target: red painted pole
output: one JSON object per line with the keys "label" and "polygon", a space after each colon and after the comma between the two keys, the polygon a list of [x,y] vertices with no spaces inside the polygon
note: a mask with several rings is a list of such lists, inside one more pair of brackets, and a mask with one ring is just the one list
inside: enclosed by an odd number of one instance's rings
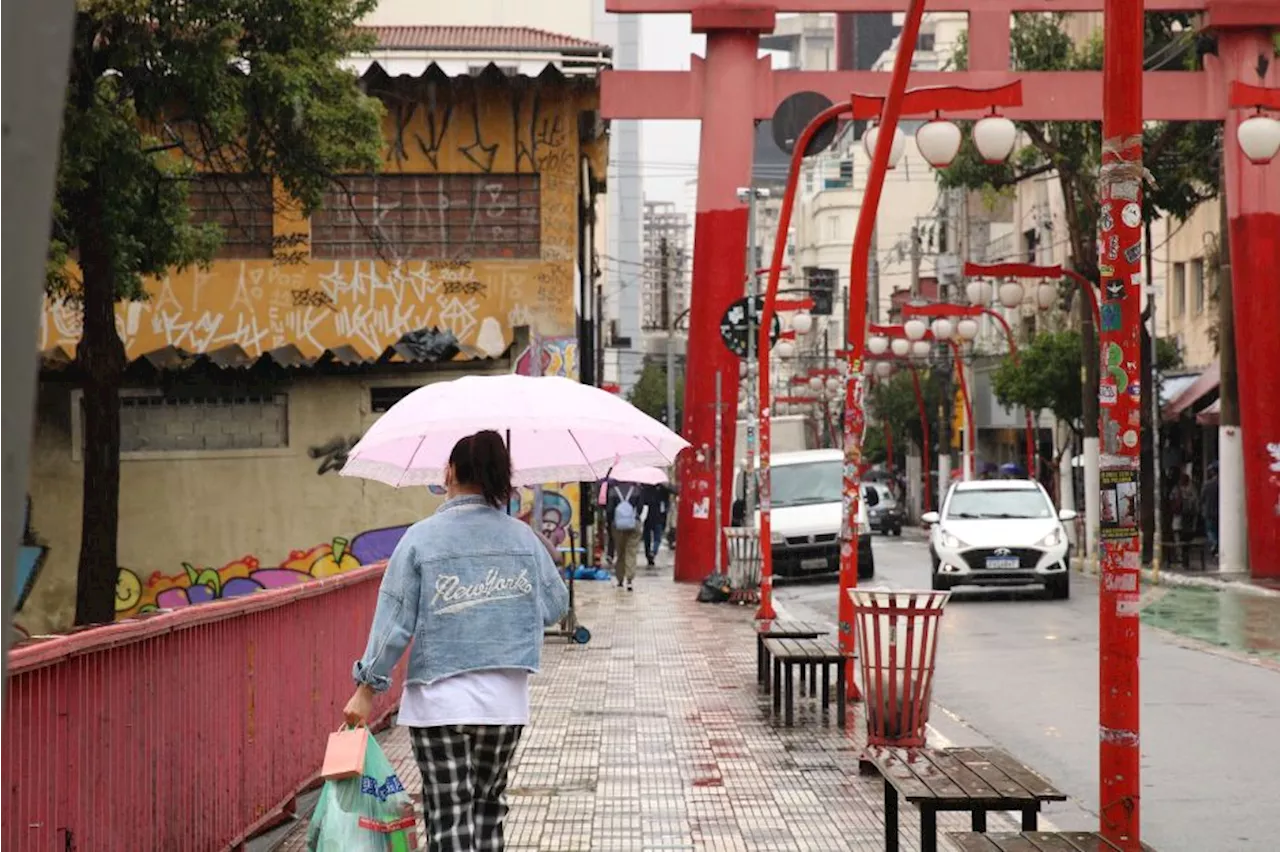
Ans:
{"label": "red painted pole", "polygon": [[848,329],[848,348],[845,361],[846,391],[844,425],[843,515],[838,600],[838,626],[839,648],[847,661],[846,681],[849,699],[860,699],[855,674],[854,607],[849,591],[857,586],[857,520],[860,503],[861,478],[860,469],[863,430],[865,421],[862,405],[863,385],[863,357],[866,339],[868,275],[870,249],[879,202],[882,194],[892,144],[904,100],[906,85],[924,11],[925,0],[911,0],[899,36],[899,45],[879,124],[876,142],[855,230],[851,254]]}
{"label": "red painted pole", "polygon": [[827,123],[852,110],[851,103],[830,106],[808,123],[794,144],[786,188],[779,213],[779,221],[759,321],[756,353],[759,360],[757,414],[759,421],[758,508],[760,517],[759,530],[762,558],[760,602],[756,615],[757,620],[771,620],[777,617],[772,602],[773,568],[771,518],[771,475],[770,470],[771,448],[770,369],[770,331],[776,310],[780,278],[784,265],[787,235],[792,215],[804,153],[815,133]]}
{"label": "red painted pole", "polygon": [[976,448],[973,440],[974,424],[971,400],[967,385],[963,360],[960,344],[953,340],[947,341],[952,349],[957,368],[957,375],[965,411],[966,421],[965,436],[963,445],[968,451],[968,471],[973,474],[976,463]]}
{"label": "red painted pole", "polygon": [[[750,31],[710,31],[703,70],[704,104],[699,160],[703,164],[697,187],[693,264],[693,299],[690,313],[683,432],[693,449],[680,455],[681,498],[679,502],[674,576],[678,582],[700,582],[714,570],[716,546],[724,547],[721,531],[715,528],[715,499],[727,508],[732,498],[732,481],[736,457],[734,450],[740,361],[720,340],[719,325],[727,306],[743,296],[748,208],[737,199],[737,188],[749,182],[753,147],[753,108],[750,84],[742,84],[743,75],[756,65],[758,36]],[[723,394],[720,428],[716,429],[716,375],[720,375]],[[716,446],[721,448],[722,465],[717,477],[714,463]],[[712,96],[732,89],[739,97]]]}
{"label": "red painted pole", "polygon": [[928,512],[932,503],[931,484],[931,471],[929,459],[931,444],[928,418],[925,403],[920,384],[918,372],[912,365],[910,368],[915,396],[917,402],[922,432],[922,464],[924,481],[923,486],[923,511]]}
{"label": "red painted pole", "polygon": [[1107,0],[1104,13],[1103,125],[1099,233],[1108,258],[1114,256],[1111,273],[1102,279],[1101,366],[1099,434],[1101,449],[1102,550],[1099,607],[1100,649],[1100,828],[1103,838],[1127,852],[1140,851],[1139,638],[1138,614],[1140,547],[1138,524],[1138,488],[1140,429],[1140,353],[1142,140],[1144,19],[1143,0]]}

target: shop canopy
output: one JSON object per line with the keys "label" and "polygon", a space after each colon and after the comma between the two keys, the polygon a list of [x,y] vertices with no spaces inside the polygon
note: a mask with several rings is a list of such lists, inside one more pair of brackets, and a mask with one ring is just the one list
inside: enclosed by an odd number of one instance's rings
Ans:
{"label": "shop canopy", "polygon": [[[1178,389],[1171,386],[1175,379],[1166,380],[1162,396],[1162,405],[1161,416],[1164,421],[1176,421],[1185,413],[1194,411],[1197,405],[1207,396],[1217,392],[1220,381],[1220,371],[1218,361]],[[1167,393],[1169,397],[1167,403],[1164,398]],[[1177,377],[1183,379],[1192,377]]]}

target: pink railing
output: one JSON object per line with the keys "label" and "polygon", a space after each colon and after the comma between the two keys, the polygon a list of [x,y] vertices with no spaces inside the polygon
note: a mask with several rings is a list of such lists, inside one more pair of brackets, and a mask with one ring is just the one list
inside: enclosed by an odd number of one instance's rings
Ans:
{"label": "pink railing", "polygon": [[[301,586],[196,606],[30,644],[11,651],[3,736],[3,848],[14,852],[219,850],[234,846],[290,811],[295,794],[315,782],[328,734],[339,726],[341,710],[352,690],[350,665],[363,651],[384,566],[378,564]],[[399,695],[393,690],[379,697],[377,716],[386,718]]]}

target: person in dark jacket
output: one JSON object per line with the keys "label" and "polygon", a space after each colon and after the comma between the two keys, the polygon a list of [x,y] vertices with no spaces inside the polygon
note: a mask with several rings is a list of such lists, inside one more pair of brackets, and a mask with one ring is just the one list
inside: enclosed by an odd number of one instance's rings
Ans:
{"label": "person in dark jacket", "polygon": [[665,483],[644,485],[641,494],[641,503],[644,511],[643,540],[648,567],[654,567],[656,559],[666,527],[670,501],[670,488]]}
{"label": "person in dark jacket", "polygon": [[1207,540],[1212,554],[1217,555],[1219,550],[1219,491],[1218,462],[1212,462],[1208,469],[1208,476],[1201,489],[1200,506]]}

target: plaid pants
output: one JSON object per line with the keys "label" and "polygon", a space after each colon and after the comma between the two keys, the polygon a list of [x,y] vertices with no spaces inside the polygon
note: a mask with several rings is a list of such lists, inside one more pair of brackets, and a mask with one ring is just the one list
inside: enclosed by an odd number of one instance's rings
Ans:
{"label": "plaid pants", "polygon": [[504,848],[503,825],[508,809],[505,795],[509,768],[522,732],[523,726],[461,725],[410,729],[415,758],[422,776],[428,852],[500,852]]}

